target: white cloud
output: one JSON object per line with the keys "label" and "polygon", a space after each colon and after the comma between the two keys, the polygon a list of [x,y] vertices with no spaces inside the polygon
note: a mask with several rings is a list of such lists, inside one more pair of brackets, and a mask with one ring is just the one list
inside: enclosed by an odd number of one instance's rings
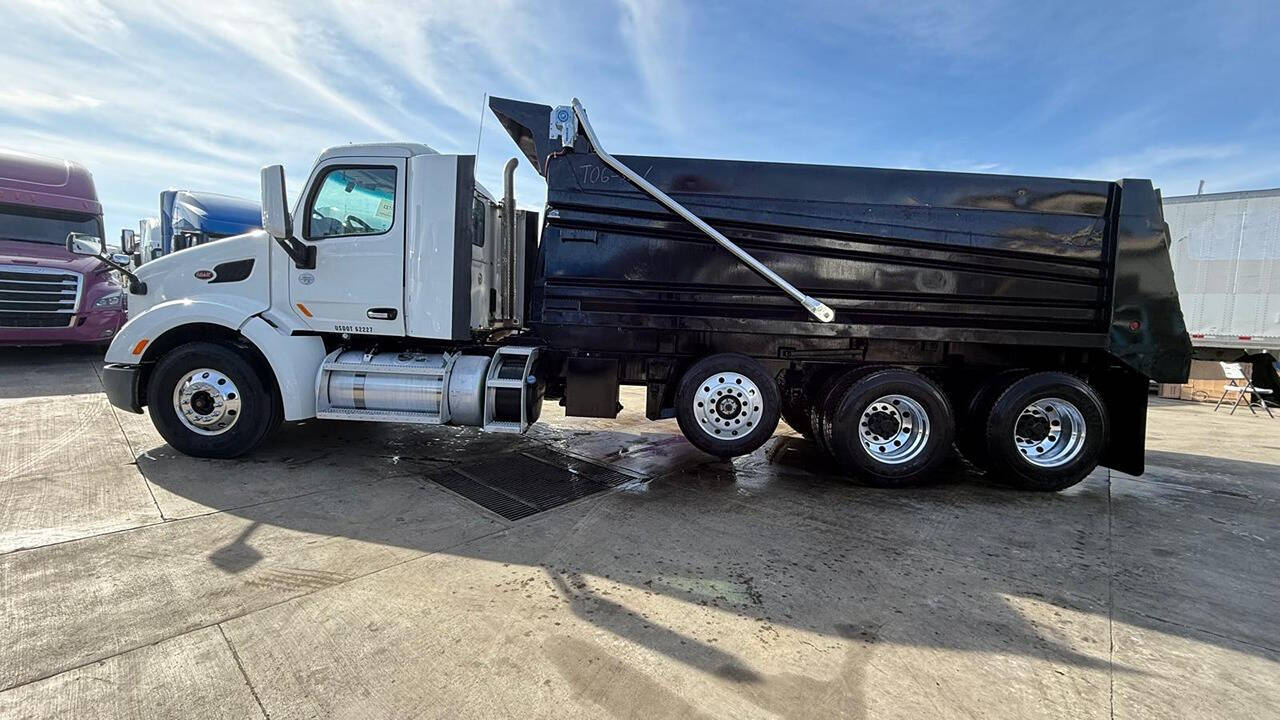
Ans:
{"label": "white cloud", "polygon": [[81,94],[56,94],[29,88],[17,87],[0,87],[0,105],[12,111],[28,110],[66,112],[72,112],[83,109],[91,109],[102,105],[104,101],[98,98]]}
{"label": "white cloud", "polygon": [[[879,0],[832,4],[800,0],[793,6],[707,7],[670,0],[618,0],[602,3],[502,0],[217,0],[12,0],[0,3],[5,42],[0,45],[0,145],[82,161],[94,172],[112,227],[127,225],[168,186],[256,196],[258,167],[279,161],[299,180],[323,146],[390,139],[422,141],[444,152],[474,152],[484,93],[558,104],[580,96],[609,150],[618,153],[692,154],[856,164],[887,164],[1101,177],[1146,175],[1229,190],[1244,183],[1280,183],[1276,153],[1257,152],[1276,129],[1262,122],[1250,137],[1230,138],[1191,128],[1174,138],[1132,128],[1175,117],[1152,94],[1112,108],[1113,122],[1099,125],[1090,111],[1100,75],[1043,72],[1024,104],[1005,103],[1003,114],[975,106],[968,87],[939,98],[899,85],[895,64],[933,62],[967,67],[1008,60],[1011,23],[1007,0],[907,3]],[[501,164],[517,150],[488,115],[476,173],[482,182],[498,190]],[[1029,142],[1035,128],[1079,111],[1095,125]],[[914,135],[897,124],[908,115],[926,118],[940,107],[960,108],[974,116],[914,126]],[[524,163],[518,176],[522,205],[540,205],[537,178]],[[860,43],[898,54],[852,66]],[[750,78],[724,58],[756,60]],[[809,39],[827,55],[810,55]]]}
{"label": "white cloud", "polygon": [[1242,143],[1151,146],[1129,153],[1105,157],[1083,165],[1060,168],[1058,173],[1066,176],[1110,180],[1125,178],[1148,178],[1168,196],[1195,193],[1200,180],[1206,180],[1206,190],[1214,192],[1273,187],[1280,183],[1280,151],[1271,150],[1258,153]]}
{"label": "white cloud", "polygon": [[[105,4],[99,0],[10,0],[10,12],[16,16],[35,17],[84,43],[115,55],[128,31],[126,24]],[[13,39],[11,34],[5,41]]]}
{"label": "white cloud", "polygon": [[619,0],[623,11],[620,28],[640,77],[648,101],[667,130],[678,133],[686,126],[684,118],[690,114],[682,80],[683,70],[679,62],[686,39],[687,21],[682,5],[666,0]]}
{"label": "white cloud", "polygon": [[[0,3],[0,23],[7,31],[0,55],[7,77],[0,89],[0,129],[3,145],[80,161],[94,171],[111,225],[134,223],[114,213],[151,205],[160,190],[172,186],[255,195],[257,168],[280,161],[299,179],[322,147],[349,142],[419,139],[443,151],[474,152],[485,92],[558,104],[577,94],[601,108],[622,107],[636,119],[611,133],[623,148],[629,131],[651,128],[668,121],[680,98],[657,68],[672,52],[657,45],[673,10],[634,0],[637,34],[623,40],[618,6],[540,5],[508,0],[430,2],[319,0],[301,5],[283,0],[64,0]],[[516,151],[490,116],[477,175],[488,185],[497,186],[501,163]],[[536,193],[535,175],[523,167],[520,184]],[[634,59],[644,59],[646,69],[635,70]],[[635,92],[639,76],[647,90]],[[539,197],[521,198],[535,206]]]}
{"label": "white cloud", "polygon": [[1003,26],[997,19],[1002,12],[1025,12],[1025,8],[1014,5],[1007,0],[920,0],[904,2],[900,0],[854,0],[838,4],[838,10],[820,2],[809,10],[819,17],[814,19],[824,26],[831,25],[910,41],[914,46],[927,51],[961,55],[986,53],[993,50]]}

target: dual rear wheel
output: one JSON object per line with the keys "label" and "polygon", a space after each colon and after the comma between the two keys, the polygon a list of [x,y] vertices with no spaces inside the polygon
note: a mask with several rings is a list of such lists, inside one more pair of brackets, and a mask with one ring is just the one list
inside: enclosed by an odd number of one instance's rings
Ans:
{"label": "dual rear wheel", "polygon": [[1022,489],[1057,491],[1082,481],[1097,465],[1108,437],[1105,407],[1094,390],[1081,379],[1062,372],[1008,373],[992,376],[971,394],[958,421],[947,395],[937,382],[921,373],[903,368],[861,368],[829,371],[809,377],[801,390],[781,394],[776,382],[758,362],[742,355],[726,354],[704,358],[686,372],[676,391],[677,414],[682,431],[695,446],[718,457],[731,457],[755,451],[772,435],[780,416],[864,483],[882,487],[908,486],[928,480],[946,460],[954,442],[974,464]]}
{"label": "dual rear wheel", "polygon": [[988,472],[1023,489],[1050,491],[1061,490],[1079,483],[1096,468],[1106,445],[1109,429],[1105,406],[1094,389],[1078,377],[1058,372],[1042,372],[1026,375],[1012,382],[1000,392],[985,415],[980,456]]}

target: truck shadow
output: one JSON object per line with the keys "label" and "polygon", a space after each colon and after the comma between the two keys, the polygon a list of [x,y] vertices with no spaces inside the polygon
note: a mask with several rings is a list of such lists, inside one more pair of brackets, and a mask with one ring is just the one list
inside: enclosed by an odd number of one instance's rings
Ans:
{"label": "truck shadow", "polygon": [[101,367],[104,351],[100,346],[69,346],[0,347],[0,399],[21,399],[101,392],[102,387],[96,372]]}
{"label": "truck shadow", "polygon": [[[766,709],[784,710],[791,693],[817,691],[807,676],[777,677],[724,650],[717,630],[693,631],[663,613],[646,613],[641,597],[716,610],[765,645],[778,641],[779,628],[811,638],[814,646],[850,657],[832,683],[857,697],[868,657],[883,649],[1008,655],[1085,672],[1140,672],[1110,659],[1109,617],[1149,630],[1270,656],[1265,636],[1250,646],[1195,629],[1196,624],[1165,621],[1180,608],[1159,607],[1165,594],[1192,604],[1205,579],[1200,556],[1165,556],[1157,574],[1145,571],[1154,550],[1179,540],[1168,512],[1186,506],[1138,488],[1112,497],[1112,478],[1102,469],[1080,486],[1059,494],[1022,493],[1001,488],[957,459],[935,486],[890,491],[860,487],[835,473],[808,442],[783,434],[752,455],[724,463],[700,454],[672,433],[625,429],[550,429],[514,442],[547,445],[645,472],[649,479],[501,526],[500,532],[457,544],[406,525],[340,516],[325,498],[357,491],[363,504],[403,503],[404,481],[417,482],[423,491],[399,514],[438,520],[470,513],[497,518],[430,482],[432,471],[511,449],[513,438],[464,429],[313,423],[291,426],[247,460],[222,462],[191,459],[160,445],[138,459],[147,480],[177,497],[263,524],[532,569],[574,616],[599,629],[741,687],[744,697]],[[287,504],[240,496],[274,468],[286,466],[333,477],[333,483]],[[208,559],[225,572],[240,573],[273,561],[253,550],[252,525],[228,548],[211,548]],[[1110,547],[1111,515],[1124,518],[1127,548]],[[561,639],[559,660],[572,667],[578,641]],[[1113,608],[1113,576],[1128,593],[1129,607]],[[1212,609],[1247,621],[1250,610],[1227,603]],[[1265,478],[1272,466],[1232,469]],[[1184,459],[1156,453],[1156,464],[1177,464]]]}

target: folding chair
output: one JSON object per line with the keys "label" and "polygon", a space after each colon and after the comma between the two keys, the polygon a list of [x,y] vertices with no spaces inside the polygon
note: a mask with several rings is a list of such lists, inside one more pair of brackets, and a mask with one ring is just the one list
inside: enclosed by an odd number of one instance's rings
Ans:
{"label": "folding chair", "polygon": [[1214,412],[1218,410],[1228,395],[1234,393],[1236,397],[1232,405],[1230,414],[1234,414],[1237,407],[1244,399],[1248,395],[1247,405],[1252,413],[1256,415],[1255,406],[1259,406],[1265,410],[1270,417],[1275,418],[1264,397],[1273,393],[1271,389],[1256,388],[1250,380],[1246,378],[1241,365],[1237,363],[1220,362],[1226,378],[1230,381],[1224,388],[1223,393],[1215,407]]}

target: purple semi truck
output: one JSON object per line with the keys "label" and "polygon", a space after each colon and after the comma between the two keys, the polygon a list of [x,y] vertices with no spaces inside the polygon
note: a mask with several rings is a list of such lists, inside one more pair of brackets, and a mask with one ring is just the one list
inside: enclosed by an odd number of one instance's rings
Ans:
{"label": "purple semi truck", "polygon": [[107,344],[125,322],[126,296],[112,269],[99,258],[71,254],[66,247],[68,234],[75,232],[103,238],[102,210],[91,175],[83,166],[60,160],[0,149],[0,345]]}

